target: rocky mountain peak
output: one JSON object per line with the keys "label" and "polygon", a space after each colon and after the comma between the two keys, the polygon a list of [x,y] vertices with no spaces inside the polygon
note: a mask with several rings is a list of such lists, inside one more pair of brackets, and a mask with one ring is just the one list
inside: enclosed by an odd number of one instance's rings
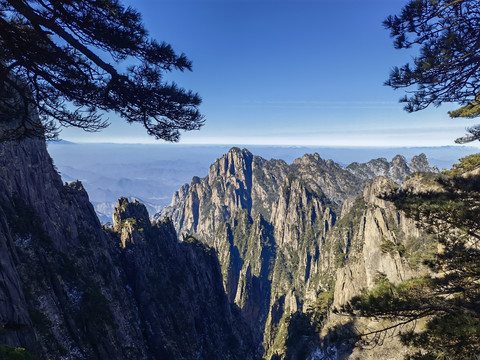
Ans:
{"label": "rocky mountain peak", "polygon": [[174,206],[178,203],[179,203],[185,199],[188,193],[189,188],[189,184],[185,184],[181,186],[180,189],[175,192],[172,198],[172,201],[170,206]]}
{"label": "rocky mountain peak", "polygon": [[123,197],[119,199],[119,200],[113,214],[113,229],[119,233],[120,233],[121,245],[124,249],[127,243],[131,243],[133,244],[137,243],[145,238],[145,230],[149,230],[151,227],[148,212],[145,206],[136,200],[134,202],[130,202],[127,198]]}
{"label": "rocky mountain peak", "polygon": [[282,190],[292,191],[295,177],[311,191],[323,195],[330,201],[341,206],[347,201],[353,201],[357,196],[361,195],[366,184],[379,176],[387,176],[400,185],[406,177],[415,171],[436,171],[430,167],[424,154],[414,157],[410,166],[405,157],[400,155],[395,156],[390,163],[386,158],[374,159],[366,163],[353,163],[346,167],[329,160],[322,159],[318,153],[304,155],[288,165],[282,160],[266,160],[253,154],[247,150],[235,147],[214,162],[205,178],[194,177],[190,185],[185,185],[175,193],[171,205],[155,215],[156,219],[167,216],[172,219],[179,234],[186,232],[195,233],[210,238],[219,225],[231,217],[236,211],[243,209],[252,215],[260,213],[267,219],[272,219],[272,212],[277,212],[282,201]]}
{"label": "rocky mountain peak", "polygon": [[292,164],[292,165],[303,166],[315,165],[317,166],[324,167],[332,163],[330,163],[322,158],[321,157],[318,153],[313,153],[315,154],[305,154],[300,158],[295,159]]}
{"label": "rocky mountain peak", "polygon": [[390,164],[389,165],[389,170],[387,175],[397,183],[397,184],[401,184],[405,178],[405,177],[411,173],[411,171],[408,165],[407,161],[405,157],[401,155],[396,155],[392,160]]}
{"label": "rocky mountain peak", "polygon": [[231,177],[237,174],[241,177],[245,178],[247,174],[251,169],[253,154],[246,149],[241,150],[241,149],[237,147],[233,147],[228,153],[223,155],[221,158],[216,160],[214,164],[210,168],[209,175],[212,179],[218,176]]}
{"label": "rocky mountain peak", "polygon": [[376,205],[383,208],[387,208],[386,203],[382,198],[389,195],[394,193],[398,190],[399,186],[391,179],[383,176],[376,178],[369,184],[365,187],[363,195],[364,200],[369,204]]}
{"label": "rocky mountain peak", "polygon": [[400,155],[396,155],[390,163],[384,158],[373,159],[366,163],[362,164],[355,162],[347,166],[346,169],[356,176],[359,177],[365,181],[371,180],[378,176],[385,176],[390,178],[399,185],[401,185],[407,176],[415,172],[438,172],[437,167],[430,167],[430,166],[424,153],[413,157],[411,163],[409,164],[404,156]]}
{"label": "rocky mountain peak", "polygon": [[395,166],[395,165],[399,166],[403,166],[407,165],[407,161],[405,157],[402,155],[397,155],[392,159],[391,164],[391,165]]}
{"label": "rocky mountain peak", "polygon": [[438,173],[438,168],[434,167],[430,167],[428,160],[425,154],[421,152],[421,154],[414,156],[411,161],[409,165],[410,169],[414,172],[431,172]]}
{"label": "rocky mountain peak", "polygon": [[80,180],[64,185],[47,152],[45,141],[40,138],[29,138],[19,141],[0,141],[0,276],[2,280],[0,288],[0,341],[3,350],[23,348],[39,359],[170,359],[188,360],[195,359],[253,359],[255,352],[250,329],[237,312],[233,312],[224,292],[219,264],[214,252],[193,243],[179,243],[170,220],[159,221],[152,227],[145,205],[121,197],[115,210],[113,229],[102,228]]}
{"label": "rocky mountain peak", "polygon": [[121,197],[118,201],[117,206],[115,207],[113,219],[114,223],[114,227],[119,225],[123,221],[129,218],[132,218],[145,223],[149,223],[149,216],[146,207],[137,200],[131,202],[125,197]]}

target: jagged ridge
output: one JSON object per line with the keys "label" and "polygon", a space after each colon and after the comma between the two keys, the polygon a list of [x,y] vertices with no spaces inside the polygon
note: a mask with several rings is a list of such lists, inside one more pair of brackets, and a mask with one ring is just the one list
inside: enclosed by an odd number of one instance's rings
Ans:
{"label": "jagged ridge", "polygon": [[214,252],[206,246],[195,241],[179,243],[172,223],[167,220],[150,223],[144,205],[121,199],[116,209],[113,229],[102,229],[81,183],[62,184],[61,178],[55,170],[43,139],[27,139],[20,141],[8,141],[0,143],[0,271],[1,278],[0,295],[0,344],[25,348],[40,359],[70,358],[75,359],[241,359],[256,358],[250,332],[235,306],[230,304],[223,290],[220,266]]}
{"label": "jagged ridge", "polygon": [[[391,184],[401,184],[406,176],[416,171],[439,171],[430,167],[424,154],[414,157],[409,165],[403,156],[396,156],[390,163],[385,159],[376,159],[364,164],[353,163],[345,168],[331,160],[325,161],[318,154],[306,155],[289,165],[280,160],[266,160],[253,155],[245,149],[233,148],[211,166],[208,176],[202,179],[195,177],[189,185],[184,185],[174,196],[171,206],[157,214],[156,219],[166,215],[172,218],[179,233],[193,233],[217,250],[222,268],[225,289],[230,300],[239,306],[247,320],[253,325],[257,341],[263,344],[266,359],[275,358],[275,353],[282,353],[288,336],[282,333],[291,325],[291,314],[306,312],[317,304],[320,294],[335,293],[336,304],[354,295],[363,287],[372,285],[376,272],[384,272],[393,282],[411,276],[410,268],[400,257],[389,268],[390,258],[381,251],[382,241],[388,241],[396,247],[402,240],[388,230],[400,226],[395,219],[414,228],[416,227],[384,202],[376,202],[375,191],[364,192],[365,186],[379,175],[389,176]],[[366,257],[354,271],[359,278],[338,273],[339,269],[360,257]],[[372,265],[369,257],[383,259],[376,265]],[[383,182],[384,189],[395,189]],[[314,340],[308,346],[313,351]],[[359,195],[361,200],[354,201]],[[344,288],[338,288],[340,282]]]}

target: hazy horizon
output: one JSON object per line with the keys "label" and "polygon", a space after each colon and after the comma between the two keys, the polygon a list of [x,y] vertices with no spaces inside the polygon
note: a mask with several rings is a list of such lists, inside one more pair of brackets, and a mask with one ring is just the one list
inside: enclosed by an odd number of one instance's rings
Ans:
{"label": "hazy horizon", "polygon": [[[387,16],[399,13],[404,5],[404,0],[368,0],[360,2],[349,0],[287,1],[255,0],[234,0],[222,1],[200,0],[184,0],[156,2],[148,0],[124,0],[125,5],[130,5],[140,12],[151,37],[171,44],[176,52],[185,54],[193,63],[193,71],[166,73],[165,79],[198,93],[203,99],[200,109],[207,121],[200,131],[183,133],[180,142],[184,144],[222,144],[340,146],[447,146],[466,133],[465,128],[475,123],[470,119],[450,119],[447,111],[457,108],[456,104],[446,104],[410,114],[404,111],[399,99],[405,95],[405,90],[396,91],[383,85],[392,68],[411,61],[415,50],[394,50],[393,41],[381,23]],[[157,140],[149,136],[140,124],[131,125],[110,112],[111,126],[99,133],[87,133],[75,128],[65,128],[60,136],[72,141],[139,143],[152,143]]]}
{"label": "hazy horizon", "polygon": [[110,221],[110,215],[114,205],[120,196],[124,196],[138,199],[145,203],[151,215],[171,202],[174,192],[186,183],[190,183],[193,176],[205,177],[211,164],[234,146],[247,149],[254,154],[269,160],[273,158],[283,160],[289,163],[307,153],[317,153],[325,160],[331,159],[344,166],[354,162],[367,162],[372,159],[384,157],[389,161],[397,154],[404,155],[409,162],[412,156],[425,153],[431,165],[435,165],[440,169],[449,167],[461,157],[478,152],[479,148],[468,146],[419,147],[335,147],[247,145],[243,144],[205,145],[194,145],[163,143],[151,144],[83,143],[49,142],[48,149],[64,181],[81,180],[88,192],[90,199],[102,221]]}

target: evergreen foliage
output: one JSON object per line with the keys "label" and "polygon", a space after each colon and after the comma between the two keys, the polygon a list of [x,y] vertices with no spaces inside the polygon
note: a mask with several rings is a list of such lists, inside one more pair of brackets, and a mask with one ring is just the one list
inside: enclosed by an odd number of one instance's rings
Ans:
{"label": "evergreen foliage", "polygon": [[[401,341],[419,350],[410,358],[417,359],[476,359],[480,351],[480,205],[480,177],[439,176],[437,180],[439,190],[415,194],[406,189],[392,198],[398,208],[405,211],[407,215],[417,220],[420,227],[436,236],[439,246],[435,258],[424,261],[431,271],[431,275],[394,285],[385,278],[379,278],[377,287],[353,298],[342,310],[357,316],[393,320],[392,326],[363,336],[374,335],[374,341],[378,341],[378,335],[392,328],[400,329]],[[467,161],[463,160],[457,169],[475,167],[479,165],[478,157],[470,157]],[[400,325],[419,323],[421,321],[425,323],[424,327],[404,328]],[[477,158],[476,164],[472,163]]]}
{"label": "evergreen foliage", "polygon": [[316,330],[319,334],[323,326],[327,316],[329,310],[333,302],[333,297],[334,293],[333,289],[321,292],[317,297],[316,301],[312,305],[307,308],[306,313],[310,319],[312,326],[314,326]]}
{"label": "evergreen foliage", "polygon": [[[203,116],[196,110],[201,101],[199,96],[163,79],[165,73],[174,70],[191,70],[191,63],[184,54],[177,55],[169,44],[157,42],[149,37],[138,12],[129,7],[125,8],[118,0],[79,1],[0,0],[0,122],[5,123],[12,119],[20,120],[20,125],[11,125],[2,137],[9,139],[16,139],[30,136],[55,137],[60,126],[73,126],[89,131],[97,131],[109,125],[102,117],[103,112],[114,112],[130,123],[136,122],[142,124],[150,135],[170,141],[177,141],[180,135],[179,130],[198,130],[203,123]],[[42,123],[36,123],[31,115],[37,109]]]}
{"label": "evergreen foliage", "polygon": [[[406,103],[405,109],[409,112],[421,110],[432,104],[436,106],[449,102],[460,103],[462,107],[449,113],[452,118],[462,117],[471,118],[480,116],[480,93],[479,89],[480,77],[480,42],[478,36],[480,32],[480,0],[410,0],[399,16],[390,16],[384,22],[385,27],[390,30],[391,35],[394,39],[394,45],[396,49],[408,48],[419,45],[419,55],[413,59],[413,63],[394,68],[385,84],[396,89],[417,86],[410,96],[406,96],[400,101]],[[476,125],[467,129],[471,135],[457,139],[456,142],[463,143],[480,139],[480,125]]]}
{"label": "evergreen foliage", "polygon": [[35,358],[27,351],[23,348],[19,347],[13,347],[6,345],[0,345],[0,359],[7,360],[35,360]]}
{"label": "evergreen foliage", "polygon": [[467,172],[480,168],[480,154],[474,154],[460,159],[460,163],[456,164],[454,164],[450,170],[443,171],[443,174],[451,176],[459,176],[464,174]]}

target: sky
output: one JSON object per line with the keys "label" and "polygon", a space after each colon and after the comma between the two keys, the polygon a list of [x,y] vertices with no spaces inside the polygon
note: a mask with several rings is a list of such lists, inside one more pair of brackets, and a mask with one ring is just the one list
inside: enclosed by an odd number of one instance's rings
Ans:
{"label": "sky", "polygon": [[[406,0],[196,0],[123,0],[123,4],[132,6],[142,13],[144,23],[152,38],[170,43],[178,53],[185,53],[193,63],[193,71],[169,73],[166,78],[185,88],[198,92],[203,100],[200,110],[207,120],[201,130],[182,134],[180,144],[298,145],[309,146],[437,146],[452,145],[455,138],[462,136],[473,121],[450,119],[447,112],[456,106],[447,104],[412,114],[406,113],[398,100],[405,94],[404,90],[394,90],[383,85],[393,66],[399,66],[411,60],[416,53],[394,49],[388,31],[383,28],[382,21],[389,15],[399,13]],[[110,113],[110,127],[95,135],[74,129],[66,129],[60,134],[61,138],[76,142],[158,143],[139,125],[130,125]]]}

